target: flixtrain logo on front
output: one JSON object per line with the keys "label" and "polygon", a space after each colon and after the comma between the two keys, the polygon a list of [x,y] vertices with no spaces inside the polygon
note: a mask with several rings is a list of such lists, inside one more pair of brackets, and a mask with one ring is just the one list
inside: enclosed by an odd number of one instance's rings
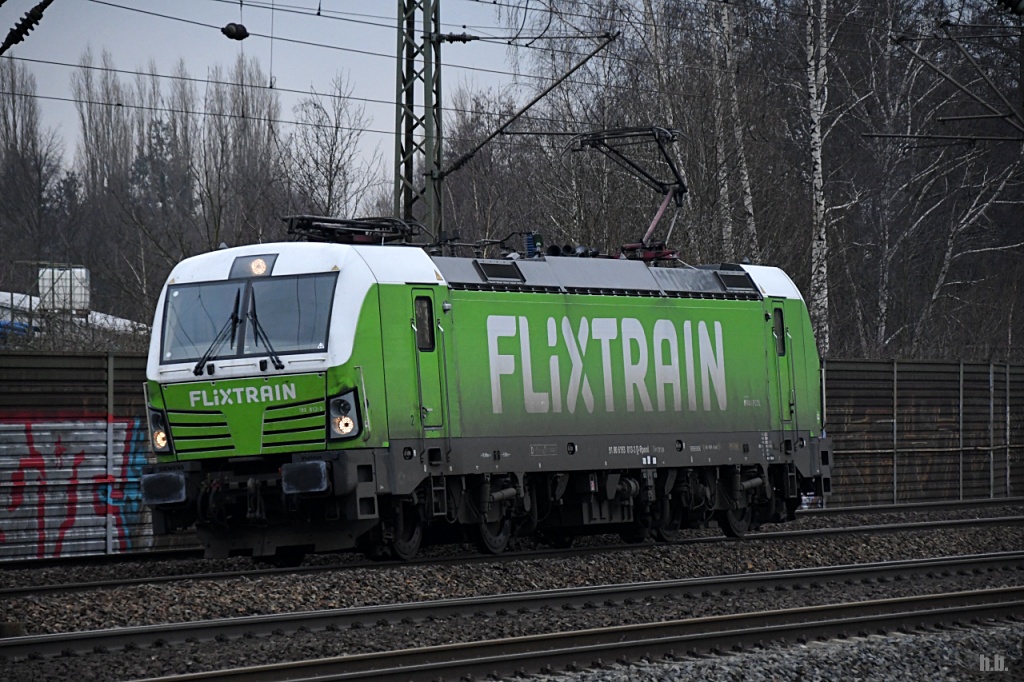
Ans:
{"label": "flixtrain logo on front", "polygon": [[284,400],[295,399],[297,393],[294,382],[283,384],[226,388],[216,388],[200,390],[193,390],[189,392],[190,407],[201,405],[207,407],[237,405],[252,403],[279,402]]}

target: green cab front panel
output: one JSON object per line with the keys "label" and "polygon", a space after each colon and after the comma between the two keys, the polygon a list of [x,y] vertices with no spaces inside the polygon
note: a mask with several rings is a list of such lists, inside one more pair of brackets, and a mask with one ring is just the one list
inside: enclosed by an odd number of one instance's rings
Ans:
{"label": "green cab front panel", "polygon": [[324,372],[255,378],[201,381],[164,385],[161,390],[174,450],[178,460],[203,459],[217,457],[277,454],[324,449],[327,437],[325,408],[326,385]]}

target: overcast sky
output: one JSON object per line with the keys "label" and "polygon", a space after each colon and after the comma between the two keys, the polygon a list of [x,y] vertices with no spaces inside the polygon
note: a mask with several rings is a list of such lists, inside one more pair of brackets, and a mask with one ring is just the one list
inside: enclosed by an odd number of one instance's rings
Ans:
{"label": "overcast sky", "polygon": [[[364,137],[368,146],[380,146],[389,165],[393,149],[397,0],[263,0],[256,2],[228,0],[56,0],[47,8],[40,24],[23,41],[6,52],[5,56],[19,59],[36,77],[44,126],[58,129],[66,141],[66,156],[70,160],[78,133],[70,81],[72,72],[86,50],[91,48],[97,64],[104,49],[111,54],[116,68],[130,71],[147,70],[152,59],[159,74],[171,74],[177,61],[183,58],[191,77],[205,78],[214,66],[230,67],[241,52],[258,58],[264,71],[271,72],[282,103],[282,119],[293,120],[292,108],[300,96],[286,90],[330,92],[332,80],[339,74],[349,79],[353,97],[366,98],[365,109],[372,132]],[[491,72],[510,72],[507,48],[503,44],[476,42],[443,45],[443,89],[447,101],[459,85],[481,88],[506,88],[512,77]],[[476,0],[442,0],[441,17],[445,32],[507,37],[512,31],[499,25],[493,4]],[[0,8],[0,35],[4,36],[39,0],[5,0]],[[230,22],[243,23],[252,35],[242,42],[227,39],[219,29]],[[132,75],[121,75],[129,83]]]}

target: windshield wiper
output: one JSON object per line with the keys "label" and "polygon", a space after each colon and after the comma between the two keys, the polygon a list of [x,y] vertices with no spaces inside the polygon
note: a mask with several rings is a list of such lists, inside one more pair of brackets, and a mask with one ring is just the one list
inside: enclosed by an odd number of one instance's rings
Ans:
{"label": "windshield wiper", "polygon": [[204,367],[208,361],[217,358],[214,354],[219,348],[222,343],[230,336],[231,345],[234,346],[237,328],[240,321],[238,314],[240,295],[240,290],[237,290],[232,311],[228,319],[211,343],[208,349],[196,364],[193,370],[194,375],[199,376],[203,375]]}
{"label": "windshield wiper", "polygon": [[251,296],[251,307],[248,316],[252,323],[256,334],[257,345],[261,340],[267,349],[274,368],[278,370],[284,369],[284,364],[273,348],[265,331],[257,317],[256,310],[255,288],[252,289]]}

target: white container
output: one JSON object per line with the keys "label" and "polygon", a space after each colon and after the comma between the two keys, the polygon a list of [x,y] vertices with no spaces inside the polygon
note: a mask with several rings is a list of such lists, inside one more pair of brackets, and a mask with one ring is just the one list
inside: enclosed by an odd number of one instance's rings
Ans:
{"label": "white container", "polygon": [[65,312],[86,312],[90,310],[90,274],[88,268],[72,266],[50,266],[38,268],[38,288],[40,299],[39,309],[44,311]]}

